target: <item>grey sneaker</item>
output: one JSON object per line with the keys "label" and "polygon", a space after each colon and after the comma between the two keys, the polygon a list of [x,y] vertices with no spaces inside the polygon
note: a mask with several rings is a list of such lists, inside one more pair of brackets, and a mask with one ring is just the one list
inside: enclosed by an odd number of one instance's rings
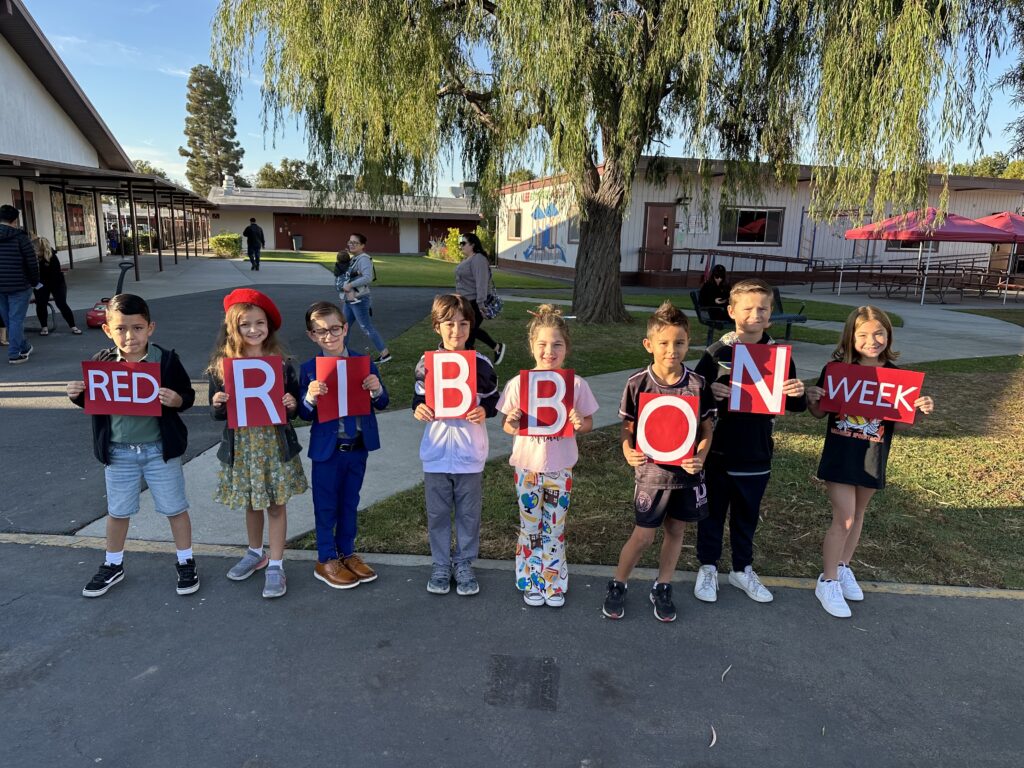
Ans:
{"label": "grey sneaker", "polygon": [[469,563],[464,562],[456,565],[454,573],[458,595],[467,596],[479,593],[480,588],[473,571]]}
{"label": "grey sneaker", "polygon": [[267,567],[269,562],[269,558],[266,554],[258,555],[248,548],[245,554],[228,572],[227,577],[232,580],[239,581],[247,579],[257,570]]}
{"label": "grey sneaker", "polygon": [[265,576],[265,584],[262,595],[265,598],[275,598],[283,596],[286,592],[286,577],[283,568],[276,566],[271,566],[266,569]]}
{"label": "grey sneaker", "polygon": [[446,594],[450,591],[451,575],[450,567],[434,564],[431,576],[427,584],[427,592],[434,594]]}

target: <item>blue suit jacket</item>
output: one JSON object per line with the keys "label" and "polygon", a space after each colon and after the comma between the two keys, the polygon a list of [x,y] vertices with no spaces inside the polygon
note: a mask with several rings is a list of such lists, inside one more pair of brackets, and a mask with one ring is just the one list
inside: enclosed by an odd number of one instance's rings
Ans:
{"label": "blue suit jacket", "polygon": [[[316,357],[302,364],[300,372],[300,385],[299,414],[303,419],[312,421],[308,454],[309,458],[314,461],[326,461],[337,450],[338,418],[321,423],[316,420],[316,408],[308,405],[305,399],[310,383],[316,379]],[[374,409],[382,410],[387,407],[389,400],[387,391],[381,380],[382,391],[376,400],[371,399],[371,414],[361,417],[361,428],[363,441],[368,451],[380,449],[379,434]],[[355,434],[357,429],[355,417],[344,417],[345,432]],[[379,377],[377,366],[370,361],[370,373]],[[365,356],[355,352],[349,352],[349,357]],[[324,356],[318,353],[317,357]]]}

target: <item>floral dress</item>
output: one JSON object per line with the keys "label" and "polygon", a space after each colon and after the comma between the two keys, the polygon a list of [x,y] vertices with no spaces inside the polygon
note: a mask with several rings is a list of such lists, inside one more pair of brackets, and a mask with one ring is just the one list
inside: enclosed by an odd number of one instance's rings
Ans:
{"label": "floral dress", "polygon": [[304,493],[308,487],[300,457],[296,456],[283,463],[276,426],[238,428],[234,432],[234,463],[230,465],[222,464],[219,474],[215,500],[233,508],[266,509],[270,504],[283,505],[292,496]]}

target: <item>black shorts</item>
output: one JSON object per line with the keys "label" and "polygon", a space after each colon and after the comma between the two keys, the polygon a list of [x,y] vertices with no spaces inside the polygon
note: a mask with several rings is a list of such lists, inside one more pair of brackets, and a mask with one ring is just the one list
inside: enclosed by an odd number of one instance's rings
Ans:
{"label": "black shorts", "polygon": [[659,528],[667,517],[684,522],[699,522],[708,516],[707,493],[705,483],[700,484],[689,488],[657,489],[636,487],[634,495],[635,522],[638,527],[649,528]]}

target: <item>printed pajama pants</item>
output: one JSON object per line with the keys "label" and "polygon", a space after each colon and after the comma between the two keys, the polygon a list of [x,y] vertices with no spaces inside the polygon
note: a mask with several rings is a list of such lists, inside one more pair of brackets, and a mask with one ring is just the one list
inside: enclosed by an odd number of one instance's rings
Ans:
{"label": "printed pajama pants", "polygon": [[516,548],[516,585],[519,590],[537,589],[548,596],[566,593],[568,585],[568,569],[565,557],[565,518],[569,508],[572,485],[572,468],[549,473],[537,473],[515,467],[514,476],[520,513],[520,530]]}

